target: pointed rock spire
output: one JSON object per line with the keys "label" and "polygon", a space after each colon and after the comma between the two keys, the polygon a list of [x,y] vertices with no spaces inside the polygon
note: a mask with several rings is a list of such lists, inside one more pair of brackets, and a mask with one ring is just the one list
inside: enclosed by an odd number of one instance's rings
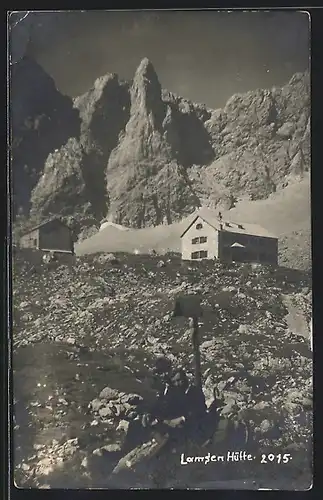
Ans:
{"label": "pointed rock spire", "polygon": [[135,73],[135,75],[134,79],[146,78],[148,81],[153,82],[154,80],[158,82],[159,83],[157,74],[151,61],[146,57],[141,60],[141,61]]}
{"label": "pointed rock spire", "polygon": [[158,79],[158,77],[152,64],[148,58],[143,58],[135,73],[131,91],[131,114],[140,115],[142,116],[151,114],[154,121],[154,125],[159,128],[165,115],[165,106],[161,97],[161,85]]}

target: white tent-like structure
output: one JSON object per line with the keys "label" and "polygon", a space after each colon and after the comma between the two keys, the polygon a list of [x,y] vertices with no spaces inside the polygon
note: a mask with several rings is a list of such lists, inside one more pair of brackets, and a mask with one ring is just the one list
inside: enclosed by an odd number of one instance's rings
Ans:
{"label": "white tent-like structure", "polygon": [[245,248],[245,246],[237,242],[236,242],[232,244],[231,247],[232,248]]}
{"label": "white tent-like structure", "polygon": [[128,227],[117,224],[110,221],[104,221],[100,226],[99,231],[101,231],[106,228],[109,227],[113,227],[120,230],[121,231],[128,231],[129,229]]}

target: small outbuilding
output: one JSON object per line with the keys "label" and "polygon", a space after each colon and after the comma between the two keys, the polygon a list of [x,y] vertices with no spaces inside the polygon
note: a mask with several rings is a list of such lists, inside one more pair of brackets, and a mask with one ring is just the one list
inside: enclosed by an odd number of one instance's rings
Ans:
{"label": "small outbuilding", "polygon": [[259,225],[246,223],[237,223],[223,219],[221,214],[215,214],[211,209],[201,209],[187,226],[181,237],[181,242],[182,260],[189,260],[217,259],[225,261],[246,262],[254,262],[274,264],[278,264],[278,239],[273,235]]}
{"label": "small outbuilding", "polygon": [[30,229],[20,237],[20,248],[27,248],[36,249],[44,251],[69,253],[74,254],[74,240],[72,231],[60,218],[53,218],[42,223]]}

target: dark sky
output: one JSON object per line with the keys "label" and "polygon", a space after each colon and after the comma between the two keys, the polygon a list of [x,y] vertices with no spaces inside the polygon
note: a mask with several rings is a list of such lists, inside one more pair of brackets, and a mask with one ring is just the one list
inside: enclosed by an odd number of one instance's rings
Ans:
{"label": "dark sky", "polygon": [[65,94],[76,96],[88,90],[96,78],[108,72],[118,73],[121,78],[128,79],[132,77],[142,58],[147,57],[151,60],[157,72],[162,86],[196,102],[203,102],[212,108],[222,107],[233,93],[285,84],[294,73],[308,68],[309,58],[310,23],[308,14],[304,12],[268,12],[164,11],[138,12],[94,11],[80,12],[34,13],[28,50],[53,77],[58,88]]}

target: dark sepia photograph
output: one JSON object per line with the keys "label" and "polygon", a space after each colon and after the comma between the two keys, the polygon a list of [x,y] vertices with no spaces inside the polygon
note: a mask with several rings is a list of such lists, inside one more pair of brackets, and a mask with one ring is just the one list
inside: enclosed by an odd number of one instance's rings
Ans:
{"label": "dark sepia photograph", "polygon": [[12,472],[16,488],[50,489],[307,490],[312,488],[313,448],[313,360],[311,226],[311,173],[310,16],[306,11],[205,10],[17,11],[8,14],[8,30],[11,256],[11,280]]}

